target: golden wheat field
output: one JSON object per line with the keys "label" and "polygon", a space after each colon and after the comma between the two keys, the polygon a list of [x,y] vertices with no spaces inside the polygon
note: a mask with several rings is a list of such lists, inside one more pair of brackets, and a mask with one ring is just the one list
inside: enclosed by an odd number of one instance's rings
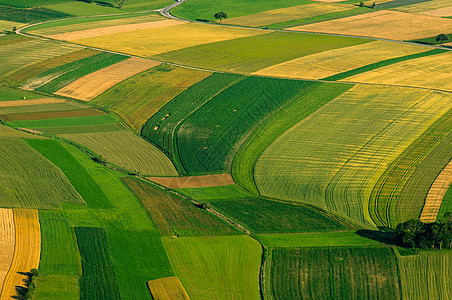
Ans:
{"label": "golden wheat field", "polygon": [[396,8],[394,10],[410,13],[421,13],[429,11],[436,10],[452,6],[452,2],[449,0],[432,0],[430,1],[426,1],[410,5],[407,5]]}
{"label": "golden wheat field", "polygon": [[398,43],[381,41],[374,41],[369,43],[327,51],[306,56],[272,66],[258,71],[252,74],[260,75],[299,79],[320,79],[363,66],[388,59],[417,53],[427,51],[428,48],[412,45],[406,45]]}
{"label": "golden wheat field", "polygon": [[359,82],[407,86],[420,87],[443,90],[452,91],[452,55],[451,51],[446,53],[423,57],[398,63],[375,70],[359,74],[342,80],[343,81]]}
{"label": "golden wheat field", "polygon": [[260,26],[300,19],[341,11],[353,9],[354,6],[345,4],[331,3],[314,3],[266,11],[260,13],[233,18],[225,20],[223,23],[247,26]]}
{"label": "golden wheat field", "polygon": [[161,300],[180,300],[189,299],[188,295],[181,283],[178,277],[172,276],[174,277],[168,277],[152,280],[147,282],[150,291],[154,299]]}
{"label": "golden wheat field", "polygon": [[251,36],[267,33],[262,30],[215,26],[193,23],[178,25],[130,32],[126,35],[119,35],[113,34],[84,39],[76,40],[76,42],[81,44],[98,47],[105,49],[119,51],[125,53],[143,56],[150,56],[171,51],[204,44],[228,40]]}
{"label": "golden wheat field", "polygon": [[425,202],[420,218],[421,222],[435,222],[441,206],[442,201],[449,187],[452,182],[452,161],[450,161],[448,165],[443,169],[434,182],[431,187],[426,198]]}
{"label": "golden wheat field", "polygon": [[229,174],[216,174],[214,175],[191,176],[181,177],[148,177],[148,179],[157,183],[164,186],[171,188],[195,188],[204,187],[219,186],[230,185],[235,183],[231,175]]}
{"label": "golden wheat field", "polygon": [[126,79],[160,64],[157,62],[139,58],[130,58],[126,60],[107,67],[87,75],[77,80],[54,93],[58,95],[74,98],[79,100],[88,101],[96,97],[115,85]]}
{"label": "golden wheat field", "polygon": [[293,27],[287,29],[301,31],[308,31],[326,33],[341,34],[397,40],[410,40],[430,37],[436,35],[441,32],[452,32],[452,19],[440,18],[424,15],[411,14],[402,12],[382,10],[370,13],[334,20],[324,22]]}
{"label": "golden wheat field", "polygon": [[61,99],[47,98],[41,98],[43,99],[23,100],[2,101],[0,103],[0,108],[12,107],[25,106],[37,105],[48,104],[61,103],[65,102],[65,101]]}
{"label": "golden wheat field", "polygon": [[29,209],[14,209],[15,240],[14,255],[11,265],[11,267],[5,279],[2,292],[0,299],[9,299],[17,297],[17,288],[19,287],[26,288],[26,280],[28,276],[23,274],[29,273],[34,268],[38,268],[40,259],[41,245],[41,236],[40,227],[37,210]]}
{"label": "golden wheat field", "polygon": [[10,209],[0,209],[0,294],[2,293],[2,289],[5,278],[11,266],[14,254],[15,240],[15,229],[13,211]]}
{"label": "golden wheat field", "polygon": [[429,11],[422,12],[422,14],[439,17],[448,17],[452,16],[452,6],[448,6],[450,7],[446,7],[433,10]]}

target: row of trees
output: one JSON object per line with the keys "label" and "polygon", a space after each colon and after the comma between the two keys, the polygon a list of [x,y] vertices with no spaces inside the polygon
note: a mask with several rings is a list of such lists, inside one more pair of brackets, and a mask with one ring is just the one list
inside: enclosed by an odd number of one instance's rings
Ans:
{"label": "row of trees", "polygon": [[395,236],[398,244],[405,247],[427,249],[450,249],[452,246],[452,221],[450,220],[430,223],[424,223],[418,220],[409,220],[403,223],[398,224],[395,230]]}

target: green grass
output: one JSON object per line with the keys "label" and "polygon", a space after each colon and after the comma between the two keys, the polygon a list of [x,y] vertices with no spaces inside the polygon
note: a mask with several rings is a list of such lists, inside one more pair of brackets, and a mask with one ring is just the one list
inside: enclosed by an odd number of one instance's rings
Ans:
{"label": "green grass", "polygon": [[237,234],[238,232],[226,223],[220,219],[202,209],[195,206],[191,202],[173,194],[135,179],[129,178],[123,178],[123,182],[131,189],[140,200],[155,224],[162,236],[172,236],[176,235],[180,237],[195,236],[218,235],[224,235]]}
{"label": "green grass", "polygon": [[243,199],[229,199],[210,201],[211,206],[220,211],[225,215],[232,218],[240,224],[254,233],[283,233],[314,232],[348,230],[349,228],[340,223],[336,220],[332,219],[325,214],[302,205],[296,205],[290,204],[258,198],[247,198]]}
{"label": "green grass", "polygon": [[344,248],[335,248],[285,249],[271,249],[271,260],[266,267],[270,278],[265,291],[275,299],[400,299],[401,295],[398,278],[396,257],[392,249],[388,247],[360,247]]}
{"label": "green grass", "polygon": [[113,268],[107,243],[105,231],[101,228],[89,227],[75,227],[75,231],[77,238],[77,243],[80,251],[83,273],[80,279],[80,299],[120,299],[119,291],[117,286]]}
{"label": "green grass", "polygon": [[24,8],[30,8],[51,4],[64,2],[68,2],[68,0],[0,0],[0,4],[10,6]]}
{"label": "green grass", "polygon": [[243,79],[241,75],[214,73],[201,81],[193,85],[181,93],[163,107],[148,120],[141,131],[142,137],[163,149],[173,160],[180,170],[181,169],[179,157],[175,145],[175,134],[180,126],[181,122],[220,92],[238,81]]}
{"label": "green grass", "polygon": [[370,245],[379,244],[377,241],[363,237],[352,231],[340,231],[338,232],[325,232],[290,234],[261,234],[257,235],[258,240],[262,242],[267,247],[275,248],[284,247],[295,247],[299,248],[310,247],[319,247],[342,246],[349,246]]}
{"label": "green grass", "polygon": [[402,299],[450,299],[452,296],[452,280],[450,275],[452,272],[452,251],[442,251],[440,252],[426,252],[413,256],[404,256],[398,258],[398,263],[400,270],[400,275],[402,291]]}
{"label": "green grass", "polygon": [[2,86],[0,86],[0,101],[6,101],[23,100],[23,96],[24,98],[25,96],[26,100],[45,98],[45,97],[39,94],[28,91],[20,90]]}
{"label": "green grass", "polygon": [[300,93],[279,110],[272,114],[260,124],[260,125],[248,138],[241,147],[234,158],[232,166],[232,174],[236,182],[252,193],[259,194],[255,185],[254,178],[254,169],[256,162],[261,154],[271,143],[297,123],[336,97],[350,89],[352,85],[335,84],[308,82],[301,83],[301,89]]}
{"label": "green grass", "polygon": [[36,287],[33,299],[41,299],[45,300],[52,299],[80,300],[79,291],[79,276],[44,275],[40,274],[36,281]]}
{"label": "green grass", "polygon": [[95,182],[82,165],[75,159],[70,154],[59,142],[52,140],[38,140],[36,139],[32,140],[30,139],[25,141],[32,147],[61,169],[66,176],[90,208],[99,209],[111,208],[113,207],[105,194]]}
{"label": "green grass", "polygon": [[[183,122],[177,133],[177,143],[180,160],[186,172],[193,175],[205,173],[221,173],[228,172],[235,154],[250,132],[261,123],[266,116],[276,110],[287,102],[296,97],[304,85],[302,81],[274,79],[255,77],[249,77],[222,91],[205,104]],[[197,132],[196,136],[192,132]]]}
{"label": "green grass", "polygon": [[439,49],[435,49],[423,52],[394,58],[389,59],[378,62],[361,67],[348,71],[324,78],[323,80],[336,81],[362,73],[370,71],[386,66],[394,64],[400,62],[426,56],[434,55],[447,52],[447,50]]}
{"label": "green grass", "polygon": [[18,139],[2,139],[0,145],[0,176],[3,182],[0,186],[1,202],[2,207],[44,208],[60,208],[60,203],[65,202],[71,202],[77,204],[84,204],[83,200],[67,178],[63,172],[23,141]]}
{"label": "green grass", "polygon": [[44,22],[50,20],[59,19],[64,18],[71,17],[71,13],[65,13],[59,12],[43,7],[38,7],[30,9],[18,8],[0,5],[0,20],[4,20],[17,22],[24,23],[31,23]]}
{"label": "green grass", "polygon": [[272,33],[206,44],[173,51],[153,56],[157,59],[181,64],[209,69],[234,72],[237,73],[251,73],[273,65],[304,56],[329,50],[361,44],[369,42],[369,40],[354,38],[300,33],[276,32]]}
{"label": "green grass", "polygon": [[199,188],[179,188],[175,190],[189,198],[199,200],[227,199],[236,198],[244,198],[252,196],[245,190],[238,185],[226,185],[224,186],[203,187]]}
{"label": "green grass", "polygon": [[[39,87],[38,90],[49,93],[53,93],[74,81],[82,77],[91,73],[109,66],[127,59],[127,56],[104,52],[97,55],[71,63],[72,69],[69,71],[61,74],[49,82]],[[73,64],[77,64],[77,67],[74,67]],[[49,71],[55,71],[54,69]]]}
{"label": "green grass", "polygon": [[119,120],[114,117],[105,113],[104,115],[100,115],[83,117],[65,118],[48,119],[36,120],[22,121],[18,121],[8,122],[12,125],[16,127],[35,128],[64,127],[73,126],[110,124],[115,123]]}
{"label": "green grass", "polygon": [[443,219],[446,213],[452,213],[452,184],[448,189],[442,201],[440,209],[438,214],[438,218],[436,219],[440,220]]}
{"label": "green grass", "polygon": [[229,237],[210,237],[188,238],[165,238],[163,240],[176,274],[178,276],[191,299],[260,299],[259,290],[259,272],[262,250],[260,244],[248,236],[233,236]]}
{"label": "green grass", "polygon": [[44,131],[49,134],[57,135],[72,134],[94,133],[105,132],[111,132],[124,131],[124,125],[121,123],[108,123],[110,124],[90,125],[68,126],[63,127],[59,127],[35,128],[39,131]]}
{"label": "green grass", "polygon": [[0,108],[0,115],[19,114],[35,113],[44,112],[51,112],[62,111],[82,109],[87,107],[74,102],[68,103],[69,102],[65,103],[46,104],[38,105],[30,105],[11,107]]}

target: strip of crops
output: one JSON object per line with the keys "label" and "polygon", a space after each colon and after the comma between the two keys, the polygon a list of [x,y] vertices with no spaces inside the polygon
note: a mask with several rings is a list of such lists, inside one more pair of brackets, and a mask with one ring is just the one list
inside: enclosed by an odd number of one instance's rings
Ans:
{"label": "strip of crops", "polygon": [[102,228],[88,227],[75,227],[75,231],[77,238],[77,242],[82,260],[82,264],[83,274],[80,278],[80,299],[120,299],[119,291],[117,286],[112,264],[107,244],[105,232]]}
{"label": "strip of crops", "polygon": [[129,187],[140,200],[157,227],[161,235],[166,236],[194,236],[217,235],[225,235],[236,234],[237,232],[225,222],[201,209],[194,206],[191,202],[173,194],[147,184],[135,179],[129,178],[122,178],[123,182]]}
{"label": "strip of crops", "polygon": [[146,121],[150,118],[175,97],[194,84],[202,80],[212,73],[164,65],[160,65],[150,70],[137,75],[117,85],[113,88],[107,91],[92,101],[102,107],[113,111],[119,115],[126,123],[137,131],[140,132]]}
{"label": "strip of crops", "polygon": [[297,81],[252,77],[248,77],[218,94],[201,107],[184,122],[177,132],[177,142],[180,159],[186,172],[190,174],[200,174],[208,172],[217,173],[229,171],[234,155],[247,137],[248,133],[256,126],[270,113],[296,96],[304,86],[303,82]]}
{"label": "strip of crops", "polygon": [[124,131],[124,125],[121,123],[109,123],[111,124],[90,125],[68,126],[62,127],[40,128],[35,129],[39,131],[44,131],[49,134],[58,135],[84,133],[112,132],[119,131]]}
{"label": "strip of crops", "polygon": [[372,191],[369,208],[372,218],[376,224],[380,226],[395,227],[398,223],[403,222],[409,219],[414,219],[418,218],[429,189],[436,177],[448,162],[451,158],[452,144],[452,110],[438,120],[413,143],[393,162],[388,167],[379,179]]}
{"label": "strip of crops", "polygon": [[232,166],[232,174],[235,181],[254,194],[258,194],[254,179],[254,167],[259,157],[266,148],[281,135],[297,123],[311,114],[325,104],[353,87],[352,85],[333,85],[326,83],[303,82],[300,93],[278,111],[274,113],[263,122],[256,129],[248,138],[241,147],[234,158]]}
{"label": "strip of crops", "polygon": [[180,188],[174,189],[189,198],[199,200],[226,199],[230,199],[247,198],[253,195],[250,194],[239,185],[234,184],[234,185],[217,186],[196,188]]}
{"label": "strip of crops", "polygon": [[70,17],[72,15],[51,10],[44,7],[37,7],[29,9],[16,8],[8,6],[0,6],[0,19],[5,20],[23,23],[30,23],[41,22],[50,20]]}
{"label": "strip of crops", "polygon": [[102,115],[79,117],[48,119],[35,120],[23,121],[16,121],[8,122],[12,125],[16,127],[35,128],[63,127],[72,126],[100,125],[107,124],[113,124],[119,121],[112,116],[107,114],[102,114]]}
{"label": "strip of crops", "polygon": [[452,184],[448,189],[445,195],[441,204],[440,210],[438,214],[438,219],[440,220],[444,218],[450,218],[450,216],[452,213]]}
{"label": "strip of crops", "polygon": [[81,60],[77,61],[77,67],[73,68],[69,71],[63,73],[59,76],[49,82],[37,89],[44,92],[53,93],[57,91],[72,82],[86,75],[111,65],[122,61],[127,59],[128,57],[123,55],[113,54],[104,52],[97,55]]}
{"label": "strip of crops", "polygon": [[163,107],[148,120],[141,131],[141,135],[147,140],[158,146],[166,152],[173,160],[181,170],[179,157],[175,145],[175,134],[180,125],[185,119],[220,92],[238,81],[244,78],[238,75],[217,73],[213,74],[201,81],[193,85],[181,93]]}
{"label": "strip of crops", "polygon": [[29,139],[25,141],[32,147],[61,169],[66,176],[90,208],[97,209],[103,208],[104,209],[113,207],[104,192],[87,172],[83,166],[58,142],[53,140],[31,140]]}
{"label": "strip of crops", "polygon": [[271,250],[271,261],[268,265],[267,270],[270,274],[270,282],[266,282],[267,286],[267,292],[276,299],[400,299],[399,283],[397,273],[397,264],[394,252],[389,247],[356,247],[348,248],[337,247],[329,248],[288,249],[280,248]]}
{"label": "strip of crops", "polygon": [[363,86],[358,85],[322,107],[275,140],[263,153],[257,161],[255,169],[255,177],[258,189],[264,195],[269,197],[310,203],[349,217],[359,222],[372,224],[368,208],[371,191],[386,168],[391,163],[441,116],[451,109],[452,103],[448,94],[406,88]]}
{"label": "strip of crops", "polygon": [[0,115],[0,118],[5,121],[21,121],[34,120],[51,119],[71,117],[78,117],[91,116],[102,115],[106,113],[94,108],[88,108],[86,109],[80,109],[64,110],[49,112],[24,113],[4,115]]}
{"label": "strip of crops", "polygon": [[302,205],[296,205],[290,204],[258,198],[241,199],[210,201],[211,205],[221,211],[226,215],[253,232],[258,233],[285,233],[308,232],[335,231],[350,229],[335,220],[320,212]]}

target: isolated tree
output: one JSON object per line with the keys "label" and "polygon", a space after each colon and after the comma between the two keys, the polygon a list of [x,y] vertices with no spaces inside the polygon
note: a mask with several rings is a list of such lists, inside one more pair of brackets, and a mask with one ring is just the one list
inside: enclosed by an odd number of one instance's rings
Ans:
{"label": "isolated tree", "polygon": [[360,2],[359,5],[359,7],[364,7],[364,2]]}
{"label": "isolated tree", "polygon": [[115,1],[118,8],[122,8],[124,4],[125,0],[117,0]]}
{"label": "isolated tree", "polygon": [[445,41],[449,40],[449,37],[445,34],[439,34],[436,38],[435,40],[438,42],[439,41],[441,42],[441,46],[443,45],[443,41]]}
{"label": "isolated tree", "polygon": [[219,19],[220,20],[220,24],[221,24],[221,20],[223,19],[227,19],[228,17],[226,13],[224,12],[219,12],[215,13],[214,17],[215,19]]}
{"label": "isolated tree", "polygon": [[374,1],[371,7],[372,9],[376,8],[376,2]]}

